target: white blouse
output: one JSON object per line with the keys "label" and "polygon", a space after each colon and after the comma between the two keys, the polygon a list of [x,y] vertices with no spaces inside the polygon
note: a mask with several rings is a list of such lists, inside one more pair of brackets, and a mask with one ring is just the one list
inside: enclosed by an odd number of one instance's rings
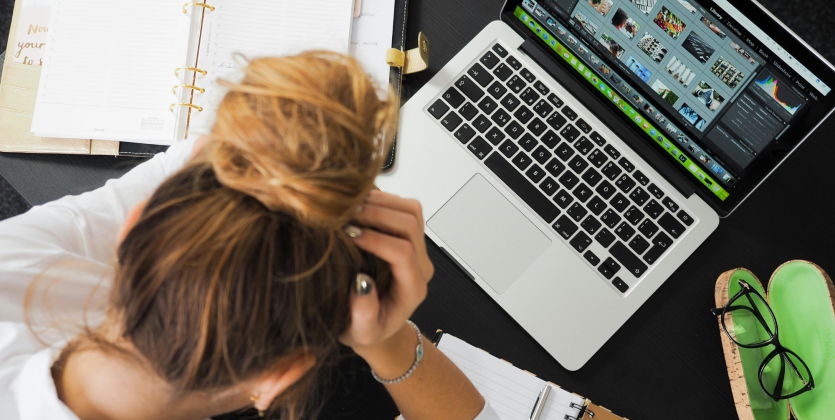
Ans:
{"label": "white blouse", "polygon": [[[29,330],[24,319],[24,301],[28,286],[36,279],[51,288],[48,295],[50,312],[57,312],[46,326],[66,318],[77,323],[85,316],[84,306],[93,291],[105,294],[110,283],[109,276],[116,260],[117,235],[129,211],[150,196],[165,179],[180,169],[190,158],[194,140],[178,143],[169,150],[138,166],[119,179],[108,181],[104,187],[78,196],[69,196],[32,209],[25,214],[0,222],[0,418],[7,420],[79,420],[60,400],[51,375],[51,367],[67,340],[56,335],[54,329],[42,336],[41,340],[52,338],[51,345],[42,344]],[[497,413],[487,404],[476,420],[499,420]],[[32,298],[33,314],[43,307],[42,288]],[[89,308],[86,318],[92,322],[97,314],[94,308]]]}

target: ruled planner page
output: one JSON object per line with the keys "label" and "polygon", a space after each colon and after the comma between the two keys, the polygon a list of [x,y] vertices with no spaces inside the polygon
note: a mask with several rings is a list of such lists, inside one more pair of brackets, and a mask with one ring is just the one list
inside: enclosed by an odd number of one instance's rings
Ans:
{"label": "ruled planner page", "polygon": [[[546,382],[453,336],[446,334],[443,335],[438,348],[460,368],[497,412],[502,420],[529,420],[536,399]],[[545,408],[540,418],[542,420],[564,420],[566,415],[576,418],[580,409],[570,407],[571,402],[583,406],[585,399],[550,384],[551,390],[545,404]]]}
{"label": "ruled planner page", "polygon": [[125,0],[55,0],[45,61],[42,73],[32,129],[35,134],[52,137],[117,140],[169,145],[175,140],[179,111],[169,112],[169,105],[183,100],[189,92],[172,93],[172,87],[183,83],[185,75],[182,71],[179,78],[173,76],[177,67],[186,65],[189,34],[194,12],[183,14],[183,0],[144,0],[140,2]]}
{"label": "ruled planner page", "polygon": [[347,54],[349,50],[353,12],[353,0],[318,0],[314,2],[291,0],[208,0],[215,8],[214,12],[206,12],[200,48],[198,68],[208,71],[206,76],[198,75],[197,84],[207,90],[204,94],[195,93],[194,103],[204,108],[203,112],[193,112],[189,131],[190,135],[210,133],[218,107],[226,92],[218,83],[218,79],[236,82],[242,77],[240,68],[246,65],[236,54],[241,54],[249,59],[271,56],[292,55],[306,50],[319,49],[329,50]]}

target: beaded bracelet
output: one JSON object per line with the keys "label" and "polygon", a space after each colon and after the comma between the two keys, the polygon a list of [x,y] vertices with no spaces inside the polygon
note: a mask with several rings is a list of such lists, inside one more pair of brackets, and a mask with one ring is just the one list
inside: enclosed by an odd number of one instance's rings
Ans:
{"label": "beaded bracelet", "polygon": [[424,352],[423,337],[418,327],[411,321],[407,319],[407,323],[415,330],[418,340],[418,344],[416,348],[416,357],[415,361],[408,371],[404,375],[392,380],[386,380],[379,377],[373,369],[371,371],[373,378],[377,381],[385,385],[392,385],[403,381],[412,375],[424,357]]}

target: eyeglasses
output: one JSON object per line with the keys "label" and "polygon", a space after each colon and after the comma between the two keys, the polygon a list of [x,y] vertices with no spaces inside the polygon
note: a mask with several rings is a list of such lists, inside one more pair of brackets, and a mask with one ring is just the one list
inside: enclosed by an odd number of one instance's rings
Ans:
{"label": "eyeglasses", "polygon": [[[741,289],[734,297],[730,299],[724,308],[717,308],[710,310],[714,316],[721,316],[721,325],[728,337],[740,347],[754,349],[772,345],[776,347],[763,360],[759,368],[759,382],[763,390],[776,401],[791,398],[814,389],[814,381],[807,365],[796,353],[781,345],[778,336],[778,325],[773,311],[760,293],[743,280],[737,280]],[[772,388],[766,383],[772,375],[765,375],[778,369],[777,363],[770,363],[779,359],[778,375]],[[760,337],[768,337],[765,341]],[[768,317],[764,316],[767,311]]]}

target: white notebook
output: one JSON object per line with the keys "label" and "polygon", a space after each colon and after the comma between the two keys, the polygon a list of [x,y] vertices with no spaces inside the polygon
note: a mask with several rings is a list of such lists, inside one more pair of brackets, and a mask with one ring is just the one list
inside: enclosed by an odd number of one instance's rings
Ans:
{"label": "white notebook", "polygon": [[[47,137],[111,140],[166,145],[191,135],[209,133],[217,107],[226,92],[217,86],[217,79],[236,80],[241,63],[232,56],[237,52],[249,58],[291,54],[311,49],[323,49],[349,54],[353,16],[353,0],[319,0],[314,3],[295,0],[205,0],[212,9],[187,4],[185,0],[60,0],[54,6],[32,129],[36,135]],[[191,70],[175,72],[178,67],[191,67],[206,71],[206,75]],[[205,89],[205,94],[190,88],[173,87],[180,85],[196,86]],[[176,105],[170,110],[171,104],[189,103],[200,109]]]}

